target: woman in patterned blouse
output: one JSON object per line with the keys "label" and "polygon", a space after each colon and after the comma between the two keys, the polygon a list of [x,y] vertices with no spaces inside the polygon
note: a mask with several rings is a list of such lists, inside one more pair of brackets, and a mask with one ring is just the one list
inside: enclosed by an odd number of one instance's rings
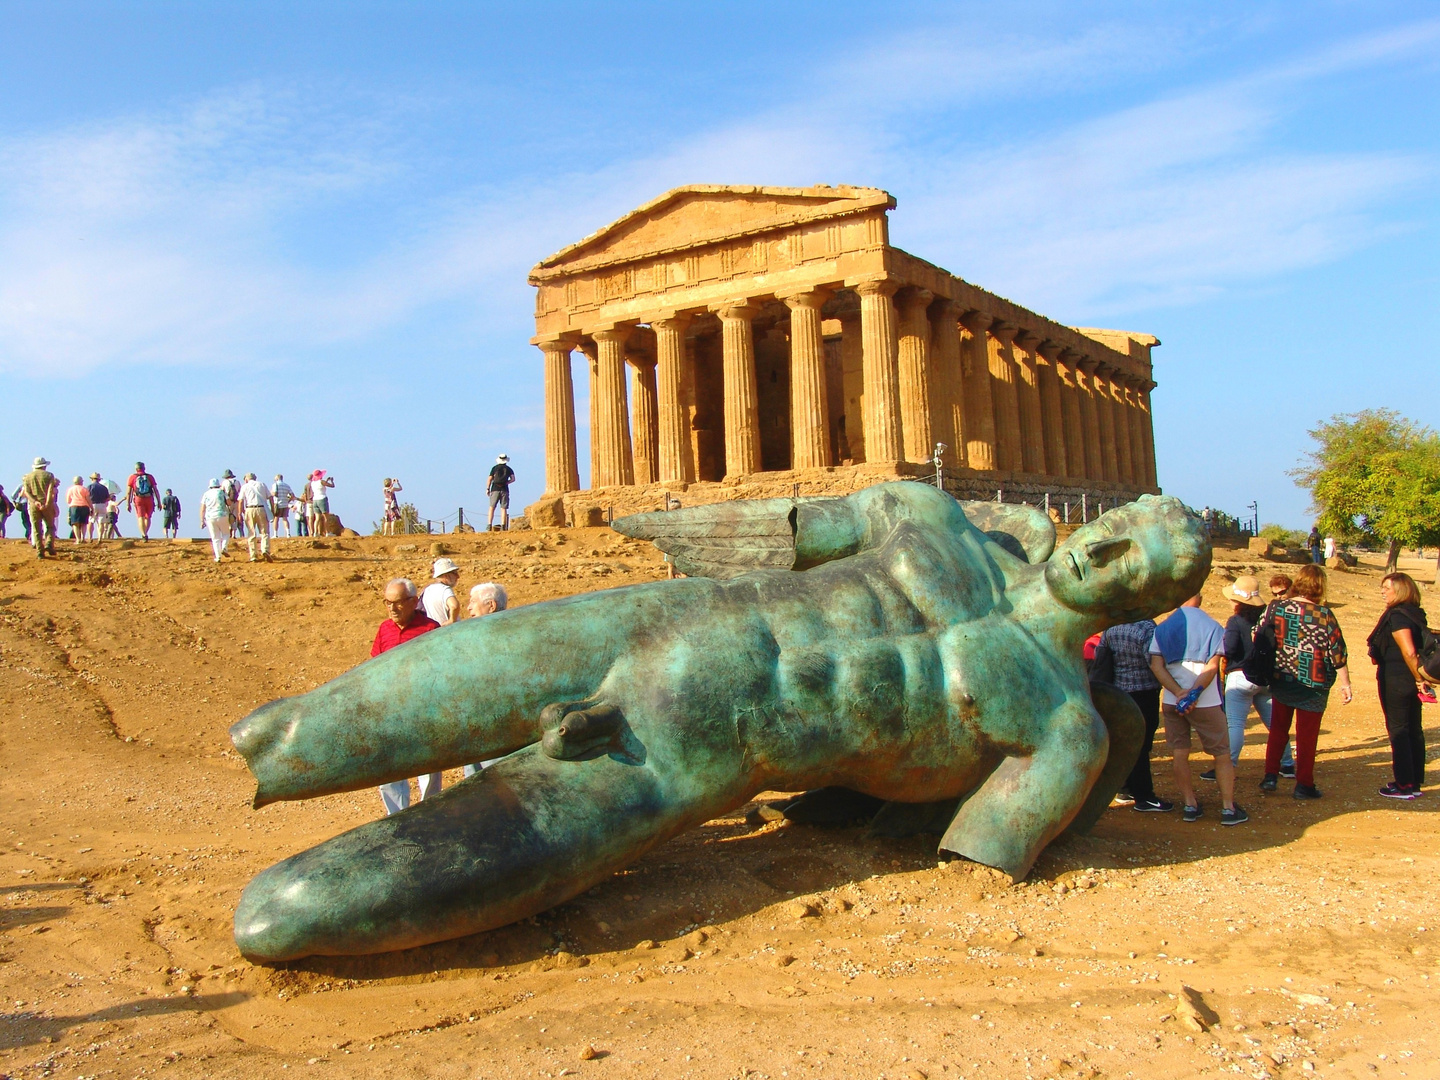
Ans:
{"label": "woman in patterned blouse", "polygon": [[1338,682],[1343,702],[1348,705],[1353,698],[1347,664],[1347,649],[1339,624],[1330,608],[1323,603],[1326,586],[1325,570],[1316,564],[1299,568],[1288,598],[1272,604],[1262,620],[1268,619],[1274,631],[1276,643],[1275,674],[1270,686],[1272,697],[1272,722],[1266,750],[1266,771],[1261,790],[1276,791],[1281,757],[1289,737],[1293,714],[1295,729],[1296,799],[1318,799],[1322,795],[1315,785],[1313,771],[1321,717],[1327,705],[1330,688]]}

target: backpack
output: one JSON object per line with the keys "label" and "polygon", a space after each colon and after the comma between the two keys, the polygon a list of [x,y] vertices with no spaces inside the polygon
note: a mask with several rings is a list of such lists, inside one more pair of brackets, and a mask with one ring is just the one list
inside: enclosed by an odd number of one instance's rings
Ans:
{"label": "backpack", "polygon": [[148,473],[142,473],[137,476],[135,486],[135,494],[141,497],[149,497],[153,496],[154,492],[153,482]]}
{"label": "backpack", "polygon": [[1440,682],[1440,639],[1433,630],[1427,627],[1423,630],[1417,651],[1417,657],[1418,665],[1423,673],[1430,679]]}
{"label": "backpack", "polygon": [[1253,648],[1250,656],[1241,667],[1245,679],[1255,686],[1267,688],[1274,679],[1277,646],[1270,607],[1267,607],[1266,612],[1256,627],[1253,640]]}

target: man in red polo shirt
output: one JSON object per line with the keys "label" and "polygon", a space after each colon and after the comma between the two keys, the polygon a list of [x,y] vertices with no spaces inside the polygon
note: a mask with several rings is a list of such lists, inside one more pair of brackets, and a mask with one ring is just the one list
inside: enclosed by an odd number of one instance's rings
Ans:
{"label": "man in red polo shirt", "polygon": [[[417,608],[419,599],[415,585],[409,579],[397,578],[387,583],[382,596],[389,616],[378,628],[372,645],[371,656],[376,656],[439,627],[438,623]],[[388,816],[410,806],[409,780],[400,780],[382,785],[378,789]],[[418,779],[421,800],[441,791],[442,773],[436,772]]]}

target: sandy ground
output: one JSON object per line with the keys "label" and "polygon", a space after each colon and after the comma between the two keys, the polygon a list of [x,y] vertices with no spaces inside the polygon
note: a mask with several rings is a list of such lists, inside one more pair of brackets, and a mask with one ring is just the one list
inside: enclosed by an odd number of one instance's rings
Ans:
{"label": "sandy ground", "polygon": [[[585,896],[533,920],[474,938],[399,954],[261,968],[242,961],[229,935],[234,902],[248,878],[272,862],[379,814],[371,791],[251,811],[251,778],[227,743],[226,727],[260,702],[309,689],[363,659],[380,617],[377,587],[397,573],[423,577],[432,551],[371,538],[333,543],[280,542],[275,564],[212,563],[203,544],[107,545],[41,563],[19,541],[0,542],[0,1072],[17,1077],[175,1076],[538,1077],[942,1077],[1437,1076],[1432,982],[1440,980],[1439,792],[1410,805],[1377,798],[1390,759],[1363,641],[1379,609],[1376,569],[1333,575],[1333,595],[1355,657],[1356,703],[1326,715],[1318,767],[1319,803],[1259,794],[1263,732],[1256,719],[1241,765],[1240,792],[1253,821],[1222,830],[1213,793],[1201,823],[1112,809],[1089,838],[1062,838],[1020,886],[964,862],[938,866],[933,841],[876,842],[853,831],[747,824],[743,810],[678,839]],[[504,580],[517,604],[662,576],[657,553],[602,529],[447,538],[469,583]],[[1225,616],[1217,587],[1245,558],[1221,553],[1206,607]],[[1209,1030],[1189,1019],[1181,986],[1196,990]],[[1175,793],[1163,748],[1155,757],[1161,793]]]}

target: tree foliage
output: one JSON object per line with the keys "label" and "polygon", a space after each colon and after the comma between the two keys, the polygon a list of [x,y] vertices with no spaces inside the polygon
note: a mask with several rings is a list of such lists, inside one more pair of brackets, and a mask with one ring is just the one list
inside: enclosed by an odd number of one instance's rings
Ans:
{"label": "tree foliage", "polygon": [[1322,532],[1346,540],[1364,539],[1389,544],[1392,566],[1401,546],[1440,545],[1440,435],[1389,410],[1380,409],[1333,416],[1309,432],[1316,445],[1290,475],[1310,492]]}

